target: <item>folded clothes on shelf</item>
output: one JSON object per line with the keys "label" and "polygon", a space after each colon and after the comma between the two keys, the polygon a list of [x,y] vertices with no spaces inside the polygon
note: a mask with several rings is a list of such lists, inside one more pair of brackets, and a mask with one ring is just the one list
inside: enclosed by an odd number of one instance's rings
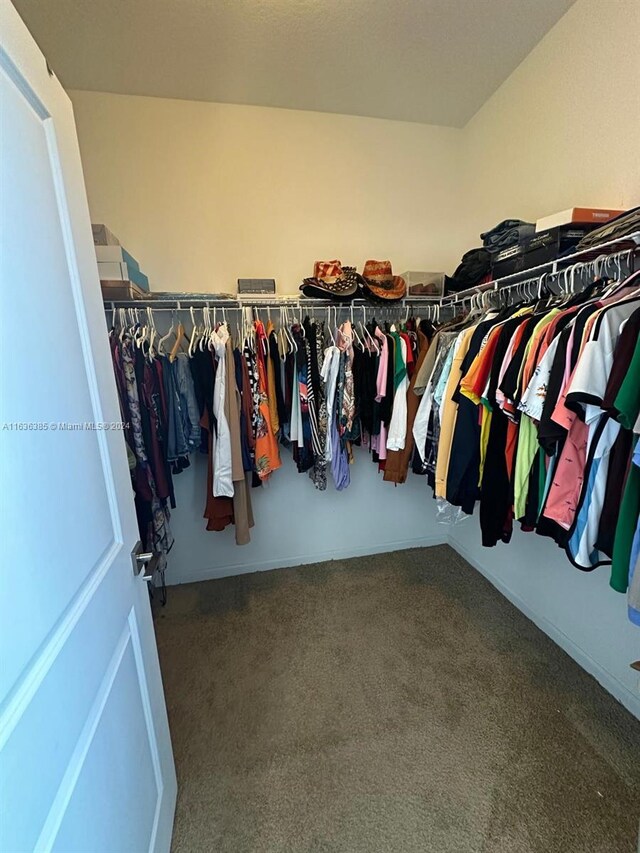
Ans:
{"label": "folded clothes on shelf", "polygon": [[512,246],[517,245],[530,239],[535,232],[535,224],[522,221],[518,219],[505,219],[493,228],[485,232],[480,235],[485,249],[492,254]]}

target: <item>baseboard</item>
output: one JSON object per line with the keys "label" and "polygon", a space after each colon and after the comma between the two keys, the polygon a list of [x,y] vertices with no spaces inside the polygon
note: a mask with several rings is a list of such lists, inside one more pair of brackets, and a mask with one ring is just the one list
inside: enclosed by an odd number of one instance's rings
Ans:
{"label": "baseboard", "polygon": [[464,547],[459,545],[451,535],[447,544],[477,570],[516,607],[580,665],[584,670],[590,674],[635,717],[640,719],[640,698],[635,695],[622,683],[596,661],[553,623],[530,608],[524,600],[500,580],[494,576]]}
{"label": "baseboard", "polygon": [[[406,540],[390,541],[354,548],[349,547],[294,555],[285,559],[279,558],[262,561],[255,560],[230,564],[223,566],[216,566],[193,569],[189,567],[182,567],[186,570],[179,572],[180,577],[179,584],[208,580],[254,572],[344,559],[413,548],[421,548],[449,544],[448,535],[444,530],[441,535]],[[167,572],[167,583],[171,586],[171,578]]]}

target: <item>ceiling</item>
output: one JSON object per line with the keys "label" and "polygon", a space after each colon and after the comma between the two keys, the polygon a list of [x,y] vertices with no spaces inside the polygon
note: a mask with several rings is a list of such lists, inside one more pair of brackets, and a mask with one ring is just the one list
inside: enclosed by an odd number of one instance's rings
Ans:
{"label": "ceiling", "polygon": [[316,0],[67,0],[13,0],[58,77],[67,88],[322,111],[462,127],[575,1],[569,0]]}

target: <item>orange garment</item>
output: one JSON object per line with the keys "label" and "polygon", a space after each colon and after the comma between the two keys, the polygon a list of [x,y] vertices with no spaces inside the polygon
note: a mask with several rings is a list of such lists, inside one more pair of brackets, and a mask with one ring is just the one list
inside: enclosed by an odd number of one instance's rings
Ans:
{"label": "orange garment", "polygon": [[500,326],[499,324],[488,332],[488,338],[486,344],[475,357],[469,369],[461,381],[460,387],[462,392],[474,402],[479,403],[487,383],[493,362],[493,358],[499,337]]}
{"label": "orange garment", "polygon": [[256,472],[261,480],[266,480],[272,472],[281,466],[281,462],[278,444],[272,427],[267,388],[267,369],[265,353],[265,345],[267,341],[264,325],[261,321],[256,321],[255,326],[257,343],[256,350],[256,358],[258,373],[259,411],[256,427],[256,441],[255,460]]}

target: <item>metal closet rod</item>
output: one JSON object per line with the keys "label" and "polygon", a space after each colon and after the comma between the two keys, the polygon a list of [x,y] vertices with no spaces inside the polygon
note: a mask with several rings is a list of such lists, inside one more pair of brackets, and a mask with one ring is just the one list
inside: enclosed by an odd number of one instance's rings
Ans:
{"label": "metal closet rod", "polygon": [[441,301],[439,297],[423,298],[413,297],[388,304],[370,302],[366,300],[354,300],[347,302],[336,302],[329,300],[302,299],[283,297],[252,300],[224,299],[216,298],[216,294],[186,294],[173,297],[163,296],[159,298],[128,300],[104,300],[104,309],[135,308],[144,310],[148,307],[154,311],[187,311],[191,308],[211,308],[233,311],[240,311],[246,309],[255,309],[282,308],[293,309],[300,312],[326,308],[348,310],[352,308],[379,310],[391,310],[396,308],[409,309],[413,307],[438,307]]}
{"label": "metal closet rod", "polygon": [[588,264],[601,265],[629,256],[630,260],[636,256],[640,250],[640,231],[638,231],[572,254],[517,272],[499,278],[443,297],[440,301],[443,306],[457,303],[483,292],[501,290],[553,276],[565,276],[571,273],[572,267],[582,271]]}

